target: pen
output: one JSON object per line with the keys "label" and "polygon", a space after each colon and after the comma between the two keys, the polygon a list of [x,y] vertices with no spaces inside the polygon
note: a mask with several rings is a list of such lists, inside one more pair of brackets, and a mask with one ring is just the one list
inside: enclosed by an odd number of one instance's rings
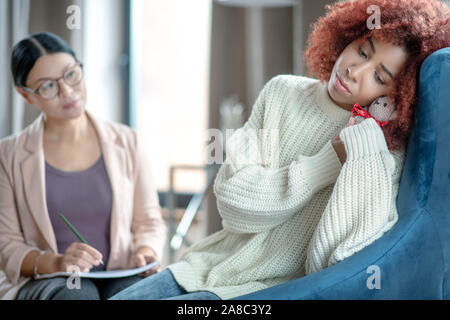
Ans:
{"label": "pen", "polygon": [[[82,237],[79,233],[71,224],[62,214],[59,214],[59,216],[63,221],[77,237],[81,242],[88,245],[87,241]],[[101,258],[100,262],[103,266],[104,264],[103,262]]]}

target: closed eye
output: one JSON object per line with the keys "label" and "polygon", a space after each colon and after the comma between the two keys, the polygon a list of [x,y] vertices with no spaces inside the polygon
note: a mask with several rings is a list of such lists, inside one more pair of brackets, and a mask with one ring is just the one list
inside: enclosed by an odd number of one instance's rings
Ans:
{"label": "closed eye", "polygon": [[366,53],[360,48],[360,55],[361,55],[365,58],[367,58],[368,57]]}
{"label": "closed eye", "polygon": [[385,83],[381,77],[375,72],[375,77],[378,82],[383,85],[385,84]]}

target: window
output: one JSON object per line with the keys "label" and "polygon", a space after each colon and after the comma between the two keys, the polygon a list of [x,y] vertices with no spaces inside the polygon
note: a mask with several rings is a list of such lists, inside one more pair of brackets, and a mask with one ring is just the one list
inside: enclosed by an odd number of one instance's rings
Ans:
{"label": "window", "polygon": [[[169,169],[171,165],[204,165],[206,156],[204,136],[208,125],[209,87],[209,58],[212,0],[198,0],[194,1],[176,0],[169,1],[153,0],[133,0],[131,11],[131,87],[132,112],[131,123],[137,131],[149,156],[158,191],[163,192],[169,189]],[[205,186],[206,174],[201,171],[177,171],[175,183],[177,191],[188,193],[200,192]]]}

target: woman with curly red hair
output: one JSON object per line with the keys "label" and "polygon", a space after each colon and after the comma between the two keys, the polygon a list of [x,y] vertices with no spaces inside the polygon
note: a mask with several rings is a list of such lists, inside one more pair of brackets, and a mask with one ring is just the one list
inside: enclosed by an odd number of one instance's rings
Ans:
{"label": "woman with curly red hair", "polygon": [[[218,172],[214,188],[224,229],[189,247],[180,261],[115,295],[112,299],[229,299],[273,286],[315,272],[339,262],[367,246],[380,237],[397,222],[396,198],[404,157],[404,143],[410,129],[414,107],[416,83],[421,63],[430,53],[449,44],[449,8],[437,0],[355,0],[328,6],[329,12],[314,25],[306,55],[311,71],[317,74],[318,79],[289,75],[277,76],[267,83],[255,103],[249,121],[227,141],[227,160]],[[367,105],[381,96],[390,96],[397,106],[397,114],[383,130],[372,117],[354,125],[351,110],[354,104]],[[369,29],[366,21],[371,17],[366,11],[372,5],[380,11],[380,29]]]}
{"label": "woman with curly red hair", "polygon": [[[333,6],[328,6],[329,14],[319,19],[315,24],[308,42],[308,48],[305,54],[306,61],[311,71],[322,81],[333,81],[335,75],[334,68],[337,60],[346,47],[351,45],[359,49],[359,44],[367,44],[367,40],[372,38],[382,42],[400,47],[408,53],[408,58],[402,69],[392,81],[389,90],[385,91],[397,107],[397,116],[383,129],[389,149],[394,151],[404,145],[409,134],[413,120],[417,83],[420,67],[425,58],[438,49],[450,46],[450,14],[448,6],[438,0],[375,0],[339,2]],[[367,24],[368,16],[367,9],[371,6],[376,6],[381,14],[381,28],[368,29]],[[365,103],[350,99],[349,104],[356,103],[368,106],[369,102]]]}

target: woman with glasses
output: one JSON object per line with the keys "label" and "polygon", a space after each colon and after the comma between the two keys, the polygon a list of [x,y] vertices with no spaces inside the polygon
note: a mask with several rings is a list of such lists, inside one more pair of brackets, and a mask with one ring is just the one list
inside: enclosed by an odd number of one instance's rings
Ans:
{"label": "woman with glasses", "polygon": [[[106,299],[123,289],[160,269],[156,267],[138,276],[122,278],[95,280],[81,277],[79,285],[70,284],[65,277],[41,278],[47,274],[62,271],[79,271],[84,272],[133,268],[160,261],[166,236],[166,227],[162,218],[156,191],[146,158],[143,154],[134,131],[123,125],[105,122],[86,110],[87,96],[83,73],[83,66],[66,42],[57,36],[49,33],[40,33],[23,40],[13,48],[11,63],[12,73],[17,90],[27,103],[40,109],[42,113],[31,125],[18,134],[0,141],[0,299]],[[80,241],[61,219],[61,213],[83,237],[88,244]]]}

